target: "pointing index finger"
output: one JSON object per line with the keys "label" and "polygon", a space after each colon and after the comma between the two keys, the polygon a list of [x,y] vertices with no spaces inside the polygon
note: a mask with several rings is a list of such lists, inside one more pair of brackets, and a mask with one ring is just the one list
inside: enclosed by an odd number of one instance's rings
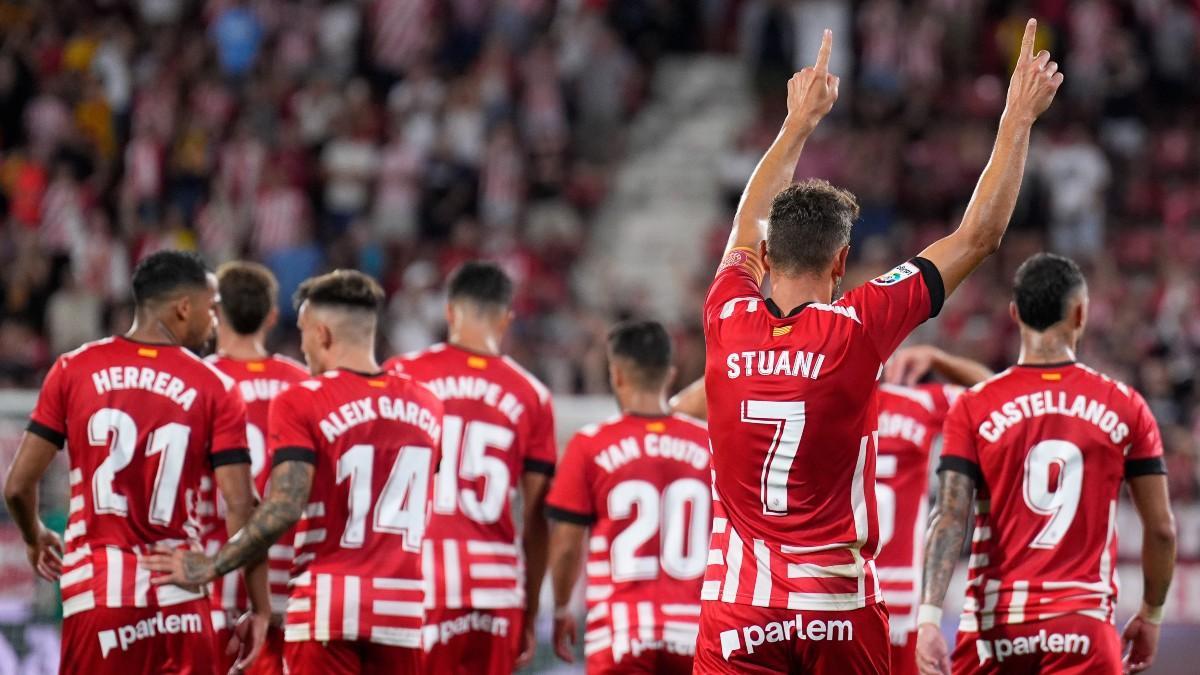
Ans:
{"label": "pointing index finger", "polygon": [[822,73],[827,72],[832,46],[832,31],[826,28],[823,33],[822,39],[814,69],[818,72]]}
{"label": "pointing index finger", "polygon": [[1022,40],[1021,53],[1021,59],[1027,62],[1033,59],[1033,50],[1036,38],[1037,22],[1035,18],[1030,18],[1026,25]]}

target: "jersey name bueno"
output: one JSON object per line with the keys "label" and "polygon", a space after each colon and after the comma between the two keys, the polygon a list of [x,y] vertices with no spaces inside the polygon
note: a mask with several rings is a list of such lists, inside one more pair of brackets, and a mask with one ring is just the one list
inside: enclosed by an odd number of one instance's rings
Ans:
{"label": "jersey name bueno", "polygon": [[443,406],[430,390],[407,377],[387,374],[367,375],[338,369],[296,384],[277,396],[271,404],[268,451],[274,465],[289,461],[306,461],[315,464],[310,499],[296,529],[285,630],[285,641],[365,641],[418,649],[424,614],[420,551],[429,509],[433,470],[438,465]]}
{"label": "jersey name bueno", "polygon": [[406,374],[429,386],[444,403],[442,463],[435,481],[432,516],[425,536],[424,567],[428,588],[427,607],[454,609],[466,607],[482,609],[520,608],[524,606],[524,569],[512,512],[512,499],[524,471],[538,471],[552,476],[557,456],[550,393],[545,386],[507,357],[484,355],[447,344],[438,344],[420,353],[392,359],[386,364],[389,369]]}
{"label": "jersey name bueno", "polygon": [[[290,385],[310,377],[308,370],[293,360],[277,355],[260,360],[246,361],[215,355],[206,360],[236,382],[236,386],[246,404],[247,418],[246,432],[249,450],[252,476],[259,493],[264,495],[271,468],[266,457],[266,435],[270,400]],[[240,569],[214,580],[209,591],[213,606],[214,628],[223,628],[228,618],[224,610],[240,612],[249,607],[247,593]],[[287,600],[289,571],[293,557],[292,533],[287,533],[269,550],[268,557],[271,606],[274,613],[283,614]],[[223,503],[207,476],[204,481],[210,500],[206,500],[206,509],[214,517],[204,529],[203,544],[206,553],[213,556],[228,539]]]}
{"label": "jersey name bueno", "polygon": [[587,427],[574,436],[564,454],[561,469],[547,499],[547,513],[555,519],[590,527],[586,598],[588,610],[584,652],[589,657],[611,651],[611,661],[619,664],[626,655],[638,656],[644,650],[658,649],[681,654],[693,654],[698,633],[699,597],[706,563],[711,519],[711,475],[707,433],[702,423],[680,415],[653,417],[625,415],[604,424]]}
{"label": "jersey name bueno", "polygon": [[705,378],[715,474],[715,497],[712,545],[702,599],[770,607],[810,610],[853,610],[876,603],[879,593],[873,559],[879,542],[874,485],[878,419],[874,392],[882,363],[914,328],[939,311],[944,293],[940,275],[931,263],[919,257],[853,290],[833,304],[807,304],[785,316],[760,292],[761,262],[747,249],[734,249],[722,265],[705,301],[704,321],[707,355]]}
{"label": "jersey name bueno", "polygon": [[875,560],[882,593],[888,608],[894,641],[902,644],[907,637],[904,633],[915,630],[915,613],[919,603],[919,581],[929,503],[928,486],[930,452],[934,441],[941,433],[942,424],[951,403],[962,390],[954,385],[932,384],[909,387],[881,384],[877,394],[879,413],[879,443],[876,470],[876,496],[878,505],[880,550]]}
{"label": "jersey name bueno", "polygon": [[245,406],[231,379],[181,347],[138,343],[120,336],[87,344],[59,358],[45,378],[28,430],[62,447],[65,440],[69,461],[70,503],[61,581],[64,618],[96,607],[144,607],[167,606],[204,597],[174,586],[150,587],[150,571],[138,566],[138,558],[159,542],[199,550],[201,481],[216,466],[247,461]]}
{"label": "jersey name bueno", "polygon": [[953,470],[973,476],[976,488],[976,518],[968,572],[968,591],[959,631],[976,632],[999,625],[1022,624],[1073,612],[1111,623],[1118,588],[1115,563],[1117,547],[1116,510],[1122,479],[1164,472],[1160,434],[1148,408],[1139,393],[1079,363],[1054,366],[1016,366],[965,392],[952,407],[944,427],[944,446],[939,471]]}

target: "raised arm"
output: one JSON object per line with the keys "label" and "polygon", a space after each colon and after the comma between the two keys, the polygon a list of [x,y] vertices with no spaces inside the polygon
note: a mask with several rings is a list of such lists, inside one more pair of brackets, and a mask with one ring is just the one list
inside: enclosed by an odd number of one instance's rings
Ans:
{"label": "raised arm", "polygon": [[918,627],[917,662],[921,675],[950,675],[949,654],[940,626],[941,610],[950,581],[964,544],[974,490],[973,480],[965,474],[954,471],[940,471],[939,476],[939,490],[929,529],[925,550],[922,580],[922,598],[917,621]]}
{"label": "raised arm", "polygon": [[916,345],[898,350],[885,366],[884,381],[888,383],[909,386],[916,384],[931,370],[953,384],[970,387],[993,376],[992,371],[982,364],[967,358],[954,355],[930,345]]}
{"label": "raised arm", "polygon": [[707,402],[704,378],[702,376],[669,399],[669,405],[673,411],[703,420],[707,418]]}
{"label": "raised arm", "polygon": [[788,83],[787,116],[779,133],[755,169],[741,197],[725,253],[735,248],[748,248],[757,253],[761,244],[766,238],[768,218],[772,202],[777,194],[792,183],[797,163],[806,140],[820,121],[831,109],[838,96],[839,78],[828,73],[828,64],[832,46],[832,32],[826,28],[815,64],[793,75]]}
{"label": "raised arm", "polygon": [[1148,669],[1153,663],[1157,649],[1162,612],[1173,574],[1176,550],[1175,524],[1169,500],[1166,476],[1158,474],[1130,478],[1128,483],[1133,502],[1143,526],[1142,558],[1143,580],[1143,600],[1141,609],[1128,623],[1123,632],[1123,642],[1129,650],[1125,659],[1127,671],[1135,673]]}
{"label": "raised arm", "polygon": [[961,282],[998,248],[1014,209],[1026,163],[1032,126],[1037,117],[1047,109],[1063,80],[1063,75],[1045,50],[1033,55],[1036,32],[1036,20],[1030,19],[1025,29],[1020,56],[1014,70],[991,157],[981,176],[958,229],[925,249],[920,255],[934,263],[941,274],[947,295],[954,291]]}

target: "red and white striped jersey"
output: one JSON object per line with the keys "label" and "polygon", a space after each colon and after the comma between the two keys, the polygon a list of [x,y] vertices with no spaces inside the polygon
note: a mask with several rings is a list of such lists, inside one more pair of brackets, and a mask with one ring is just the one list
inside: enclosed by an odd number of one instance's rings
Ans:
{"label": "red and white striped jersey", "polygon": [[508,357],[480,354],[447,344],[439,344],[416,354],[388,360],[387,367],[394,372],[402,372],[429,386],[446,406],[442,440],[442,462],[437,475],[432,516],[426,533],[424,557],[428,607],[492,609],[524,607],[524,564],[512,512],[512,498],[525,471],[552,475],[557,457],[551,397],[547,388]]}
{"label": "red and white striped jersey", "polygon": [[590,527],[586,594],[588,610],[584,651],[588,657],[611,650],[611,662],[619,664],[628,655],[638,656],[643,650],[661,650],[693,655],[698,634],[699,600],[707,560],[711,521],[711,474],[707,432],[703,424],[681,415],[649,417],[626,414],[603,424],[585,427],[569,442],[547,501],[547,513],[551,518]]}
{"label": "red and white striped jersey", "polygon": [[1129,387],[1078,363],[1046,366],[1015,366],[964,393],[952,407],[944,427],[944,446],[939,471],[956,471],[973,477],[976,490],[976,516],[968,574],[968,589],[959,631],[976,632],[1003,625],[1031,622],[1074,613],[1112,623],[1118,587],[1115,564],[1117,552],[1116,511],[1122,479],[1165,472],[1159,429],[1142,397]]}
{"label": "red and white striped jersey", "polygon": [[[265,496],[271,465],[266,459],[266,434],[270,401],[289,386],[310,377],[308,370],[293,360],[277,355],[260,360],[244,361],[215,355],[206,360],[234,380],[246,406],[247,416],[246,432],[253,480],[258,491]],[[213,606],[214,628],[223,628],[228,618],[225,610],[240,613],[250,607],[241,571],[237,570],[213,581],[210,590]],[[287,600],[289,572],[293,557],[292,533],[286,533],[269,551],[269,582],[272,611],[280,615],[284,612]],[[213,556],[228,539],[223,501],[211,487],[213,482],[206,480],[210,500],[207,509],[214,519],[204,530],[203,545],[206,553]]]}
{"label": "red and white striped jersey", "polygon": [[832,304],[808,303],[785,314],[759,290],[764,269],[756,251],[735,248],[723,261],[704,305],[704,327],[707,349],[705,378],[715,477],[713,537],[702,600],[768,607],[820,611],[848,611],[875,604],[880,594],[874,559],[880,542],[874,486],[878,419],[875,390],[883,362],[916,326],[939,312],[944,294],[940,274],[931,262],[918,257],[853,290]]}
{"label": "red and white striped jersey", "polygon": [[159,543],[200,550],[200,481],[216,466],[248,461],[245,408],[232,380],[182,347],[135,342],[123,337],[111,337],[85,345],[59,358],[47,375],[27,430],[59,446],[66,444],[69,461],[70,502],[61,582],[64,618],[97,607],[145,607],[168,606],[204,597],[174,586],[150,587],[150,571],[139,566],[138,558]]}
{"label": "red and white striped jersey", "polygon": [[443,405],[430,390],[406,376],[381,373],[368,375],[338,369],[296,384],[271,401],[268,450],[274,466],[287,461],[312,462],[315,468],[309,502],[296,528],[295,551],[285,623],[286,641],[365,641],[410,648],[420,648],[424,593],[420,552],[429,512],[433,470],[438,465]]}
{"label": "red and white striped jersey", "polygon": [[915,628],[916,609],[919,605],[921,567],[929,503],[929,460],[933,442],[941,433],[942,424],[951,404],[963,389],[954,385],[934,384],[905,387],[881,383],[877,395],[879,411],[879,442],[876,469],[876,497],[878,505],[880,550],[875,559],[881,590],[889,612],[893,641],[902,646]]}

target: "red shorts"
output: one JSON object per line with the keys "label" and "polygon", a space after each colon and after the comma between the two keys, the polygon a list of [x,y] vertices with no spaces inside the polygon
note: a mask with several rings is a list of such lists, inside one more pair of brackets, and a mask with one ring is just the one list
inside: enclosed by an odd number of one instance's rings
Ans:
{"label": "red shorts", "polygon": [[325,642],[309,641],[284,643],[284,674],[289,675],[405,675],[425,672],[422,668],[422,651],[413,648],[392,646],[362,641],[335,641]]}
{"label": "red shorts", "polygon": [[116,608],[98,607],[69,617],[63,620],[60,675],[134,675],[164,673],[180,675],[213,675],[215,663],[212,628],[208,599],[201,599],[167,607],[122,607]]}
{"label": "red shorts", "polygon": [[851,611],[815,611],[757,607],[745,605],[707,601],[703,603],[694,673],[799,673],[816,675],[854,673],[858,675],[888,675],[891,650],[887,611],[882,603]]}
{"label": "red shorts", "polygon": [[450,609],[436,608],[427,610],[423,630],[424,662],[426,671],[440,675],[457,674],[507,674],[512,673],[521,648],[524,619],[524,609]]}
{"label": "red shorts", "polygon": [[898,645],[893,642],[891,648],[891,675],[918,675],[918,669],[916,663],[916,651],[917,633],[913,631],[906,634],[907,639],[904,645]]}
{"label": "red shorts", "polygon": [[648,650],[636,655],[626,653],[619,663],[615,662],[611,648],[589,655],[586,660],[586,675],[622,675],[628,673],[639,673],[673,675],[688,675],[694,671],[694,658],[692,654],[673,653],[666,649]]}
{"label": "red shorts", "polygon": [[1044,672],[1071,675],[1119,675],[1122,671],[1121,645],[1116,629],[1110,624],[1083,615],[1068,615],[1046,620],[1023,624],[998,626],[980,633],[958,633],[952,661],[954,675]]}

